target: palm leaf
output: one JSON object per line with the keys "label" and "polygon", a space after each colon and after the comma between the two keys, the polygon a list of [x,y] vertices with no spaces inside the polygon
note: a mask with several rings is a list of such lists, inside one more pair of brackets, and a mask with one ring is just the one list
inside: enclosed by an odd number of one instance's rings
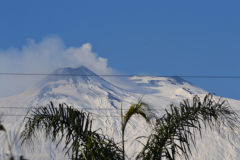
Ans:
{"label": "palm leaf", "polygon": [[5,127],[1,124],[0,125],[0,131],[2,131],[6,132],[6,131]]}
{"label": "palm leaf", "polygon": [[67,155],[73,159],[110,159],[121,159],[122,151],[113,140],[102,134],[92,130],[92,119],[90,114],[86,112],[77,110],[65,104],[59,104],[58,108],[54,107],[52,101],[49,105],[33,109],[29,116],[27,116],[25,128],[21,134],[22,144],[28,142],[32,142],[32,138],[36,137],[38,131],[42,131],[45,135],[46,138],[51,138],[52,142],[57,142],[57,146],[62,142],[66,143],[65,144],[63,149]]}
{"label": "palm leaf", "polygon": [[133,115],[139,115],[145,119],[147,123],[150,123],[150,117],[148,117],[145,111],[146,109],[149,110],[149,106],[145,103],[140,101],[136,104],[134,104],[130,106],[127,112],[123,117],[123,128],[124,130],[128,122]]}
{"label": "palm leaf", "polygon": [[6,132],[6,130],[3,124],[2,125],[1,117],[0,115],[0,131],[2,131]]}
{"label": "palm leaf", "polygon": [[195,147],[195,133],[198,132],[201,134],[201,130],[203,126],[205,127],[209,126],[211,130],[216,130],[220,132],[223,127],[227,127],[234,131],[235,129],[239,129],[239,118],[237,114],[233,111],[226,101],[215,101],[212,94],[207,94],[202,102],[200,101],[200,97],[196,96],[193,99],[192,105],[190,105],[189,101],[185,100],[181,102],[179,107],[172,105],[170,106],[170,110],[166,110],[166,113],[160,118],[156,119],[156,121],[153,133],[149,136],[146,144],[141,152],[137,157],[137,159],[149,160],[153,160],[158,159],[160,160],[164,158],[170,160],[175,160],[177,155],[183,156],[185,159],[189,159],[189,156],[191,153],[190,143],[193,143]]}
{"label": "palm leaf", "polygon": [[125,159],[125,149],[124,145],[125,141],[124,139],[125,131],[126,126],[128,122],[131,118],[131,117],[135,115],[139,115],[145,119],[147,123],[150,123],[150,117],[146,114],[150,112],[151,112],[149,106],[145,103],[141,101],[140,101],[136,104],[134,104],[130,106],[126,114],[124,116],[123,114],[122,107],[121,110],[121,121],[122,125],[121,123],[122,131],[122,141],[123,155],[123,159]]}

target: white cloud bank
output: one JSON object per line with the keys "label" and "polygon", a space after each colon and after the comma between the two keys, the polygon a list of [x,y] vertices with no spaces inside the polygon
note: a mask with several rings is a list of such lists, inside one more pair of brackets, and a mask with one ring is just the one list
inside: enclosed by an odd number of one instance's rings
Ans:
{"label": "white cloud bank", "polygon": [[[50,73],[54,70],[61,67],[73,67],[83,65],[94,71],[95,73],[100,74],[112,74],[112,69],[108,66],[106,58],[99,57],[97,54],[92,51],[92,47],[90,43],[86,43],[79,47],[66,47],[61,39],[57,37],[49,37],[43,39],[39,42],[29,39],[26,45],[25,45],[20,48],[11,48],[4,50],[0,50],[0,72],[6,72],[29,73]],[[3,97],[15,94],[34,84],[40,77],[12,76],[6,76],[0,75],[0,97]]]}

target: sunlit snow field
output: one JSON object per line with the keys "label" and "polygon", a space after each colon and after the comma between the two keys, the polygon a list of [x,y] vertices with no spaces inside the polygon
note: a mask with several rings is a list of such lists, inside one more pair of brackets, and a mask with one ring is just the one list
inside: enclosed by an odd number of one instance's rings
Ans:
{"label": "sunlit snow field", "polygon": [[[83,77],[78,76],[72,77],[54,77],[48,76],[40,82],[34,87],[27,90],[20,94],[13,96],[0,99],[0,107],[6,107],[1,109],[3,123],[8,131],[9,139],[13,146],[13,151],[14,155],[23,155],[29,159],[44,160],[49,159],[68,159],[62,151],[61,145],[57,148],[49,141],[45,142],[45,138],[41,134],[35,139],[34,150],[32,145],[20,145],[18,138],[23,125],[23,119],[25,114],[33,107],[48,104],[51,100],[56,105],[63,102],[73,106],[78,109],[83,109],[92,113],[94,120],[93,124],[95,129],[100,128],[109,136],[114,138],[116,142],[120,142],[121,132],[120,125],[121,121],[120,114],[120,108],[122,104],[124,110],[128,109],[130,105],[135,103],[140,99],[149,104],[155,114],[160,117],[164,112],[164,109],[169,107],[171,103],[177,104],[184,99],[191,99],[194,95],[205,96],[207,92],[178,77],[152,77],[136,76],[128,78],[135,87],[128,89],[119,87],[111,82],[109,82],[96,75],[91,71],[84,67],[77,68],[66,68],[58,69],[55,73],[73,74],[74,73],[92,75]],[[240,143],[238,138],[233,139],[227,135],[230,135],[228,130],[220,135],[216,132],[205,128],[201,139],[199,134],[196,139],[196,150],[193,146],[191,159],[196,160],[237,160],[240,155]],[[145,121],[136,115],[130,122],[126,129],[126,151],[129,159],[133,159],[143,146],[134,139],[140,136],[148,136],[151,132],[151,127],[147,125]],[[1,155],[0,159],[4,159],[7,152],[6,140],[2,132],[1,135],[1,143],[0,147]],[[236,111],[240,110],[240,101],[231,99],[227,99],[229,103]]]}

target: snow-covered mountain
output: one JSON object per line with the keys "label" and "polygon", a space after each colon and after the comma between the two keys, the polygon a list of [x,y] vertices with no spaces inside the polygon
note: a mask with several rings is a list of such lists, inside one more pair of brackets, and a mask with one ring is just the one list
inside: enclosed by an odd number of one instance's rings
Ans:
{"label": "snow-covered mountain", "polygon": [[[3,124],[8,128],[10,141],[13,142],[13,150],[16,155],[24,154],[27,158],[40,160],[53,159],[67,159],[61,151],[61,146],[55,149],[55,145],[45,141],[44,137],[40,136],[35,144],[35,148],[34,152],[30,152],[28,147],[21,147],[17,142],[18,134],[21,129],[23,117],[32,107],[48,104],[51,100],[55,105],[64,102],[77,108],[91,112],[94,118],[94,128],[102,128],[105,133],[114,138],[118,142],[120,142],[121,133],[120,130],[120,110],[121,104],[125,110],[132,104],[136,103],[140,97],[154,109],[155,114],[160,115],[163,113],[163,109],[167,107],[172,103],[178,103],[186,98],[191,98],[196,95],[204,96],[207,92],[178,77],[157,77],[135,76],[129,78],[128,81],[135,86],[130,89],[122,88],[109,81],[97,75],[86,67],[82,66],[75,68],[64,68],[58,69],[50,75],[46,77],[32,88],[18,95],[0,99],[0,112],[3,113]],[[237,141],[232,141],[217,134],[217,133],[206,130],[202,139],[197,138],[197,150],[193,150],[192,159],[196,159],[200,160],[209,158],[218,160],[231,159],[238,159],[240,156],[240,143]],[[142,147],[139,142],[133,141],[137,137],[150,134],[151,129],[140,117],[135,117],[130,122],[126,129],[126,151],[129,158],[133,158]],[[0,144],[1,158],[3,159],[6,152],[5,148],[6,142],[2,134]],[[240,101],[227,99],[234,109],[239,109],[240,105]]]}

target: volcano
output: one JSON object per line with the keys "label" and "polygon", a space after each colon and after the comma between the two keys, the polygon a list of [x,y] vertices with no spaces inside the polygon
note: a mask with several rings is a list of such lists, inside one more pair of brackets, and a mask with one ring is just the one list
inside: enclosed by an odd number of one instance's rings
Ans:
{"label": "volcano", "polygon": [[[75,107],[75,108],[84,110],[91,113],[94,118],[93,127],[97,129],[101,128],[103,132],[109,136],[114,138],[116,142],[120,142],[121,138],[121,127],[120,109],[123,105],[124,112],[131,104],[135,103],[140,99],[149,104],[154,111],[156,115],[162,115],[165,108],[169,107],[171,103],[177,104],[184,99],[191,98],[196,94],[202,97],[208,92],[178,77],[164,77],[136,76],[128,77],[129,85],[134,85],[131,89],[119,87],[114,81],[109,81],[93,72],[84,66],[74,68],[69,67],[57,69],[43,79],[33,87],[17,95],[0,99],[1,112],[3,113],[3,123],[8,130],[10,142],[13,142],[13,150],[15,155],[23,155],[29,159],[43,160],[52,159],[68,159],[62,152],[61,145],[57,148],[49,141],[45,142],[45,137],[40,134],[37,138],[34,151],[30,152],[25,146],[21,147],[17,140],[24,116],[32,107],[45,105],[52,101],[56,106],[60,103],[66,103]],[[238,159],[240,156],[240,142],[236,141],[231,141],[207,129],[203,133],[202,140],[197,134],[196,141],[197,146],[193,151],[191,159],[197,160],[208,159],[220,160],[229,159]],[[146,136],[150,134],[151,128],[140,118],[136,115],[130,122],[126,129],[126,150],[128,158],[133,159],[143,146],[134,139],[140,136]],[[0,159],[4,159],[6,151],[4,146],[7,145],[4,136],[1,135],[0,147],[1,151]],[[240,105],[240,101],[228,99],[229,102],[234,109],[238,110]]]}

